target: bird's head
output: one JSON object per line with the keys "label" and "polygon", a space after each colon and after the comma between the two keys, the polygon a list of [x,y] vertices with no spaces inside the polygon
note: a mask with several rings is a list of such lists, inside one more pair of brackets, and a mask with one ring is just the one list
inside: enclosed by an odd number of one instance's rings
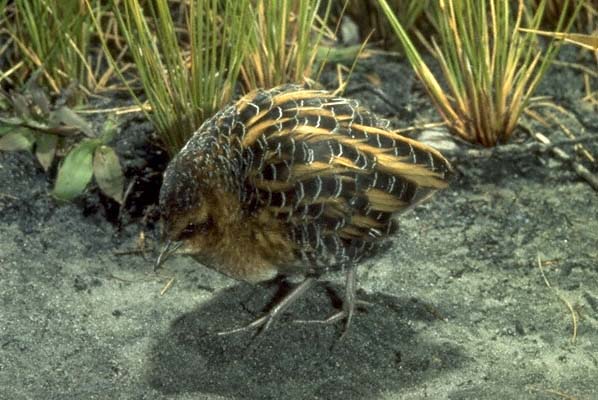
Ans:
{"label": "bird's head", "polygon": [[192,148],[193,152],[183,149],[170,163],[165,172],[159,198],[159,204],[162,221],[162,238],[164,246],[156,263],[156,269],[169,256],[179,249],[181,249],[177,252],[200,257],[201,253],[213,246],[221,235],[221,231],[231,224],[232,214],[236,208],[234,202],[230,198],[230,188],[222,177],[223,172],[229,173],[226,167],[217,163],[214,159],[213,153],[202,151],[196,148]]}
{"label": "bird's head", "polygon": [[176,156],[171,162],[165,171],[159,197],[159,205],[162,221],[162,240],[164,245],[156,264],[157,268],[170,255],[195,236],[209,234],[214,227],[214,221],[209,209],[210,205],[203,192],[205,182],[201,182],[196,169],[189,165],[185,157]]}
{"label": "bird's head", "polygon": [[163,225],[163,238],[170,240],[177,241],[185,239],[197,231],[207,229],[211,218],[208,211],[209,206],[204,192],[208,184],[197,173],[196,169],[189,166],[186,160],[176,157],[169,165],[165,171],[159,197],[159,204]]}

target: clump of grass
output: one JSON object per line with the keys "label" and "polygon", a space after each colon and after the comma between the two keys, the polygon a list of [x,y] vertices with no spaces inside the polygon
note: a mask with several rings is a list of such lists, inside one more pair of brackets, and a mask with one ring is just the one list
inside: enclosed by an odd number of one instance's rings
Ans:
{"label": "clump of grass", "polygon": [[94,88],[97,83],[95,79],[96,70],[91,59],[98,59],[92,56],[91,41],[95,34],[90,12],[99,15],[104,7],[99,0],[94,1],[89,10],[81,0],[37,0],[35,1],[18,1],[0,4],[4,23],[4,31],[8,33],[10,40],[15,48],[14,64],[21,67],[17,75],[19,83],[23,83],[36,71],[41,71],[46,85],[50,87],[55,94],[75,80],[87,88]]}
{"label": "clump of grass", "polygon": [[[348,0],[346,13],[353,19],[358,26],[361,34],[364,37],[371,33],[370,41],[386,49],[392,48],[397,44],[397,40],[393,30],[382,10],[377,2],[373,0]],[[406,31],[410,31],[425,14],[426,9],[429,7],[430,0],[388,0],[389,6],[398,19],[402,26]]]}
{"label": "clump of grass", "polygon": [[521,31],[526,32],[537,34],[541,36],[547,36],[558,40],[562,40],[566,43],[569,43],[591,51],[598,57],[598,34],[594,35],[574,33],[551,32],[526,29],[521,29]]}
{"label": "clump of grass", "polygon": [[[551,41],[542,52],[539,48],[536,35],[522,32],[520,28],[537,30],[541,23],[547,0],[542,0],[533,12],[526,8],[522,0],[513,8],[510,1],[496,0],[444,0],[434,4],[432,15],[438,34],[431,42],[418,35],[440,64],[444,86],[442,86],[425,63],[417,50],[385,0],[378,0],[406,51],[406,55],[422,81],[432,100],[453,133],[468,141],[488,146],[506,142],[512,135],[523,112],[530,102],[531,97],[554,57],[558,47],[556,41]],[[579,3],[571,15],[561,15],[554,30],[566,33],[583,3]],[[569,0],[565,0],[565,9]]]}
{"label": "clump of grass", "polygon": [[[544,15],[542,26],[543,29],[552,27],[556,24],[561,16],[565,13],[568,17],[572,16],[578,6],[581,6],[581,9],[577,15],[574,24],[574,31],[589,33],[598,28],[598,0],[571,0],[568,4],[563,0],[547,0]],[[532,9],[536,8],[541,4],[542,0],[532,0],[530,6]]]}
{"label": "clump of grass", "polygon": [[[114,0],[114,14],[135,66],[135,74],[138,78],[149,107],[148,117],[154,124],[170,154],[176,153],[205,119],[213,114],[232,98],[239,81],[245,91],[263,87],[270,87],[289,82],[301,82],[315,75],[321,54],[320,45],[324,36],[331,33],[325,29],[330,6],[326,6],[320,17],[321,0],[308,0],[299,2],[292,0],[268,1],[262,0],[194,0],[178,3],[166,0]],[[136,91],[134,84],[121,73],[121,77],[140,104],[146,105]],[[107,37],[102,35],[105,53],[112,53]],[[121,64],[110,58],[114,68],[123,68]]]}
{"label": "clump of grass", "polygon": [[251,8],[252,23],[247,36],[249,50],[245,56],[241,69],[241,77],[245,90],[249,91],[257,88],[270,88],[284,83],[295,82],[302,82],[307,78],[311,78],[317,73],[316,62],[317,57],[321,55],[320,48],[323,37],[328,34],[326,24],[330,9],[330,1],[327,5],[321,18],[317,15],[321,5],[321,0],[307,0],[303,1],[287,0],[270,1],[266,0],[255,0]]}
{"label": "clump of grass", "polygon": [[[175,154],[206,118],[210,116],[231,98],[242,61],[251,17],[248,0],[190,0],[179,5],[176,11],[181,16],[182,26],[173,17],[172,2],[165,0],[124,0],[120,2],[114,1],[114,11],[122,35],[130,50],[130,54],[136,67],[136,72],[151,110],[147,115],[154,125],[170,154]],[[139,103],[143,104],[131,83],[127,83],[131,92]],[[102,35],[105,51],[109,53],[107,38]]]}

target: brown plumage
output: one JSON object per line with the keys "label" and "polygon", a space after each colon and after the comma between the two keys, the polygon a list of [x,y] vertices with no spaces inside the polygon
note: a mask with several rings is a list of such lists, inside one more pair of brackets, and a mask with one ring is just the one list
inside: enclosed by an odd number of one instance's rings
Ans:
{"label": "brown plumage", "polygon": [[438,151],[389,130],[387,121],[378,118],[353,100],[337,97],[327,91],[306,89],[295,85],[287,85],[268,90],[257,90],[217,113],[199,128],[167,168],[160,196],[160,205],[163,221],[163,234],[167,244],[158,260],[158,265],[175,249],[218,271],[236,279],[255,283],[269,280],[278,276],[301,275],[305,280],[265,316],[236,331],[252,328],[267,328],[273,318],[312,285],[318,277],[329,271],[343,270],[347,273],[346,298],[343,310],[327,320],[345,319],[348,327],[354,309],[355,280],[354,267],[360,261],[373,254],[396,228],[396,214],[425,199],[437,190],[446,187],[451,167]]}

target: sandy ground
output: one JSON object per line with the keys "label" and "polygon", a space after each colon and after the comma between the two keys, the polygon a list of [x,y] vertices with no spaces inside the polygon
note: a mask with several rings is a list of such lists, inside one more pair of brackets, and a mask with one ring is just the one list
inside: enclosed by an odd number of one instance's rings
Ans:
{"label": "sandy ground", "polygon": [[[292,323],[299,318],[325,318],[339,304],[333,293],[342,293],[341,277],[332,276],[333,283],[317,286],[264,335],[254,341],[248,333],[221,337],[214,333],[250,321],[269,303],[277,287],[255,287],[229,280],[185,258],[173,258],[158,275],[151,270],[155,252],[134,253],[141,225],[131,224],[119,231],[98,212],[84,214],[79,204],[56,205],[49,197],[50,183],[29,154],[0,154],[0,399],[268,399],[597,399],[598,391],[598,195],[566,165],[544,155],[521,153],[456,161],[457,175],[450,188],[401,218],[401,230],[388,251],[360,267],[360,299],[371,303],[357,315],[348,336],[339,342],[340,326],[317,326]],[[595,110],[582,117],[588,134],[598,135]],[[145,231],[148,249],[155,247],[155,231]],[[163,296],[159,292],[172,277],[175,283]],[[577,335],[573,342],[573,314],[576,319]],[[410,100],[423,102],[421,93]]]}

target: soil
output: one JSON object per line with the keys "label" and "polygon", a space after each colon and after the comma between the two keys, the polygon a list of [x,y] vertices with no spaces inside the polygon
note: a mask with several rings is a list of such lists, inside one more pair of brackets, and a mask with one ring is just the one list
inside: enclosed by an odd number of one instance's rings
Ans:
{"label": "soil", "polygon": [[[266,333],[256,338],[246,332],[222,337],[215,333],[249,322],[265,308],[279,289],[275,286],[253,286],[228,279],[184,257],[173,257],[158,274],[152,270],[158,246],[156,216],[152,211],[166,159],[163,153],[151,146],[152,127],[140,117],[128,119],[115,145],[126,168],[128,181],[137,181],[119,224],[115,222],[119,209],[92,187],[77,203],[57,204],[50,197],[51,182],[29,153],[0,153],[0,399],[267,399],[598,399],[598,195],[571,167],[546,152],[495,152],[483,157],[452,157],[457,173],[450,187],[399,219],[402,227],[387,251],[359,268],[359,298],[370,303],[358,312],[347,336],[340,340],[341,325],[296,324],[293,320],[322,318],[333,313],[343,292],[341,276],[333,275],[302,298]],[[399,127],[437,117],[409,68],[388,56],[366,61],[353,79],[348,92],[384,116],[400,115]],[[561,122],[581,137],[598,135],[598,112],[582,102],[584,81],[574,69],[554,68],[539,91],[575,113],[560,116]],[[529,125],[555,141],[565,139],[560,130],[528,120]],[[380,77],[386,100],[363,87],[374,72]],[[532,141],[524,132],[518,132],[512,143]],[[596,140],[586,146],[598,155]],[[464,152],[468,147],[459,142],[456,147]],[[596,175],[597,166],[584,163]],[[562,147],[574,156],[572,145]],[[172,287],[160,294],[173,277]],[[333,86],[332,74],[326,84]]]}

